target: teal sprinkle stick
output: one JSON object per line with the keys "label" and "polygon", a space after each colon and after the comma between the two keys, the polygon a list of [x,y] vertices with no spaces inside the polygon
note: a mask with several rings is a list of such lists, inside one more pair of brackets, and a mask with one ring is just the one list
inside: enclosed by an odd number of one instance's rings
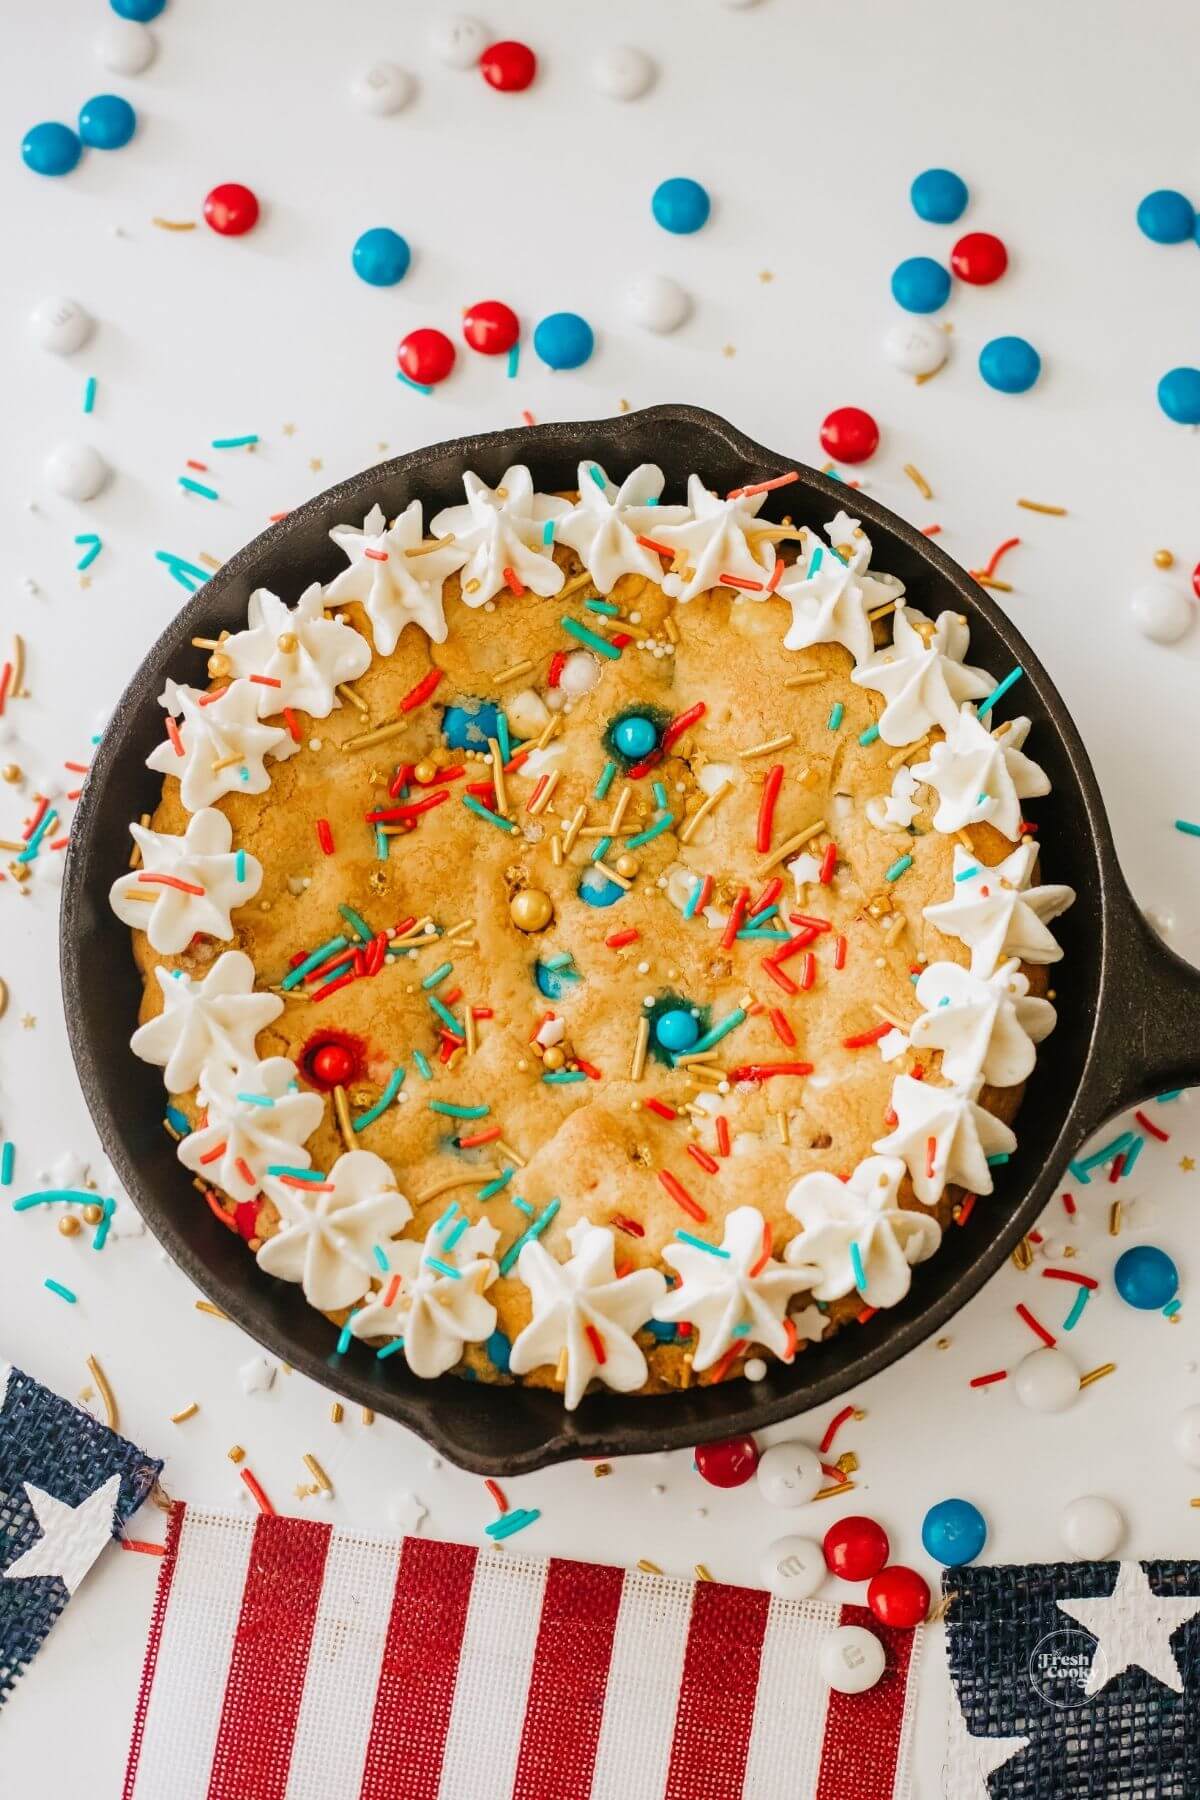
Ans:
{"label": "teal sprinkle stick", "polygon": [[473,796],[468,794],[461,796],[464,806],[478,817],[509,835],[514,837],[517,833],[517,827],[507,819],[494,813]]}
{"label": "teal sprinkle stick", "polygon": [[860,1247],[857,1242],[851,1241],[849,1245],[849,1253],[855,1285],[860,1294],[866,1295],[868,1287],[868,1281],[862,1259]]}
{"label": "teal sprinkle stick", "polygon": [[1018,665],[1003,679],[981,703],[978,709],[978,717],[982,719],[991,711],[998,702],[1021,677],[1025,671]]}
{"label": "teal sprinkle stick", "polygon": [[404,1346],[404,1340],[402,1336],[394,1339],[387,1345],[379,1349],[376,1353],[377,1360],[384,1360],[403,1350]]}
{"label": "teal sprinkle stick", "polygon": [[77,1304],[77,1295],[66,1286],[51,1278],[47,1277],[44,1281],[45,1288],[72,1305]]}
{"label": "teal sprinkle stick", "polygon": [[639,847],[651,841],[671,829],[675,823],[675,816],[672,812],[667,814],[646,830],[632,837],[626,839],[626,847],[631,850]]}
{"label": "teal sprinkle stick", "polygon": [[[598,800],[604,799],[610,788],[617,772],[616,762],[609,760],[606,765],[594,788],[594,798]],[[1196,831],[1200,835],[1200,827],[1196,827]]]}
{"label": "teal sprinkle stick", "polygon": [[381,826],[377,825],[375,832],[375,843],[376,859],[380,861],[388,861],[390,854],[390,841],[384,832]]}
{"label": "teal sprinkle stick", "polygon": [[244,849],[239,849],[235,855],[235,878],[239,884],[244,884],[246,879],[246,854]]}
{"label": "teal sprinkle stick", "polygon": [[351,1313],[342,1327],[336,1345],[335,1354],[341,1356],[346,1354],[350,1347],[352,1340],[351,1324],[354,1314],[360,1309],[356,1307]]}
{"label": "teal sprinkle stick", "polygon": [[573,960],[573,954],[567,951],[545,960],[542,966],[545,970],[555,973],[565,970]]}
{"label": "teal sprinkle stick", "polygon": [[895,861],[885,872],[885,880],[892,883],[901,877],[913,864],[914,859],[911,854],[906,854]]}
{"label": "teal sprinkle stick", "polygon": [[599,655],[609,660],[618,660],[621,654],[619,649],[580,622],[564,614],[560,621],[562,628],[579,641],[585,644]]}
{"label": "teal sprinkle stick", "polygon": [[376,1262],[381,1272],[386,1273],[390,1272],[390,1265],[386,1251],[381,1245],[377,1244],[373,1246],[373,1254]]}
{"label": "teal sprinkle stick", "polygon": [[169,1104],[165,1109],[165,1123],[182,1137],[190,1133],[191,1128],[185,1115],[177,1108]]}
{"label": "teal sprinkle stick", "polygon": [[214,449],[230,449],[246,447],[257,444],[260,440],[258,434],[247,434],[245,435],[212,440],[210,447]]}
{"label": "teal sprinkle stick", "polygon": [[477,1199],[482,1202],[489,1200],[504,1189],[512,1180],[516,1170],[511,1167],[506,1169],[477,1192]]}
{"label": "teal sprinkle stick", "polygon": [[613,840],[609,835],[598,840],[591,854],[590,861],[595,862],[602,861],[612,846]]}
{"label": "teal sprinkle stick", "polygon": [[544,1084],[559,1085],[568,1085],[589,1079],[583,1070],[561,1070],[559,1071],[547,1072],[542,1075],[541,1080]]}
{"label": "teal sprinkle stick", "polygon": [[615,603],[593,597],[585,602],[585,609],[609,617],[620,617],[620,609]]}
{"label": "teal sprinkle stick", "polygon": [[83,399],[82,410],[85,415],[93,414],[97,387],[97,378],[89,375],[85,384]]}
{"label": "teal sprinkle stick", "polygon": [[325,1181],[326,1177],[322,1172],[306,1168],[283,1165],[272,1165],[265,1171],[268,1175],[274,1177],[285,1176],[300,1180],[321,1183]]}
{"label": "teal sprinkle stick", "polygon": [[504,1254],[499,1263],[499,1273],[503,1276],[507,1275],[515,1264],[523,1247],[529,1242],[536,1240],[545,1230],[559,1211],[561,1203],[558,1198],[553,1198],[543,1211],[514,1242]]}
{"label": "teal sprinkle stick", "polygon": [[666,788],[660,780],[656,780],[653,784],[653,792],[657,808],[661,811],[666,811],[670,807]]}
{"label": "teal sprinkle stick", "polygon": [[597,465],[593,463],[589,468],[589,473],[591,478],[602,491],[606,491],[606,484],[604,475]]}
{"label": "teal sprinkle stick", "polygon": [[980,869],[979,865],[974,865],[962,870],[954,875],[953,879],[956,883],[967,880],[980,873]]}
{"label": "teal sprinkle stick", "polygon": [[518,374],[520,356],[520,346],[519,341],[513,344],[508,354],[506,370],[506,377],[513,380]]}
{"label": "teal sprinkle stick", "polygon": [[512,1205],[526,1216],[532,1219],[535,1215],[535,1208],[520,1196],[513,1196],[511,1200]]}
{"label": "teal sprinkle stick", "polygon": [[827,723],[827,728],[832,732],[839,730],[843,721],[845,708],[843,703],[839,701],[832,706]]}
{"label": "teal sprinkle stick", "polygon": [[878,739],[880,734],[878,724],[873,724],[860,733],[858,740],[861,746],[867,747]]}
{"label": "teal sprinkle stick", "polygon": [[426,996],[429,1005],[441,1020],[457,1035],[461,1037],[463,1033],[461,1025],[453,1013],[432,993]]}
{"label": "teal sprinkle stick", "polygon": [[491,1110],[488,1104],[473,1106],[437,1100],[428,1102],[429,1110],[448,1117],[466,1120],[476,1120],[487,1116]]}
{"label": "teal sprinkle stick", "polygon": [[411,389],[426,397],[432,396],[433,390],[431,386],[417,382],[400,370],[396,370],[396,378]]}
{"label": "teal sprinkle stick", "polygon": [[428,975],[422,979],[421,984],[422,989],[427,991],[435,988],[453,971],[453,962],[447,961],[440,965]]}
{"label": "teal sprinkle stick", "polygon": [[554,531],[555,521],[552,519],[548,519],[543,526],[542,541],[544,546],[548,546],[554,543]]}
{"label": "teal sprinkle stick", "polygon": [[1147,1140],[1144,1136],[1137,1135],[1124,1155],[1124,1160],[1122,1168],[1122,1177],[1128,1177],[1141,1154]]}
{"label": "teal sprinkle stick", "polygon": [[313,951],[306,959],[286,974],[279,985],[285,990],[293,989],[312,970],[336,952],[347,947],[349,941],[344,935],[337,935]]}
{"label": "teal sprinkle stick", "polygon": [[454,1248],[462,1236],[469,1229],[470,1221],[464,1213],[452,1227],[444,1242],[444,1248],[448,1252]]}
{"label": "teal sprinkle stick", "polygon": [[371,928],[355,910],[347,905],[343,904],[338,907],[339,914],[352,928],[364,944],[369,943],[373,936]]}
{"label": "teal sprinkle stick", "polygon": [[747,1016],[745,1009],[737,1007],[716,1024],[687,1051],[672,1055],[672,1064],[676,1064],[685,1057],[702,1053],[712,1048],[743,1022]]}
{"label": "teal sprinkle stick", "polygon": [[97,1251],[103,1250],[110,1231],[111,1222],[116,1210],[116,1201],[111,1198],[106,1198],[101,1202],[102,1210],[102,1217],[97,1226],[92,1243],[92,1250]]}
{"label": "teal sprinkle stick", "polygon": [[209,575],[207,571],[170,552],[160,550],[154,552],[155,558],[166,566],[172,577],[190,592],[194,592],[200,586],[207,582]]}
{"label": "teal sprinkle stick", "polygon": [[189,477],[177,477],[178,485],[188,492],[215,502],[220,497],[218,491]]}
{"label": "teal sprinkle stick", "polygon": [[500,1541],[534,1524],[541,1516],[540,1509],[511,1509],[484,1528],[493,1541]]}
{"label": "teal sprinkle stick", "polygon": [[432,1268],[445,1277],[457,1280],[462,1280],[461,1272],[449,1264],[444,1262],[433,1256],[426,1255],[423,1260],[426,1267]]}
{"label": "teal sprinkle stick", "polygon": [[694,917],[704,885],[702,876],[697,876],[692,890],[683,909],[682,916],[686,921]]}
{"label": "teal sprinkle stick", "polygon": [[46,1189],[25,1195],[13,1201],[13,1212],[23,1212],[40,1204],[51,1203],[61,1203],[87,1205],[95,1202],[95,1193],[69,1189]]}
{"label": "teal sprinkle stick", "polygon": [[1175,830],[1185,834],[1200,837],[1200,824],[1182,819],[1174,820]]}
{"label": "teal sprinkle stick", "polygon": [[685,1230],[679,1229],[675,1234],[680,1241],[714,1256],[726,1260],[730,1260],[730,1252],[720,1247],[713,1245]]}
{"label": "teal sprinkle stick", "polygon": [[427,1059],[420,1050],[414,1049],[412,1053],[413,1059],[422,1078],[428,1081],[433,1079],[433,1071]]}
{"label": "teal sprinkle stick", "polygon": [[820,571],[824,558],[824,547],[818,544],[812,551],[807,571],[807,577],[811,577]]}
{"label": "teal sprinkle stick", "polygon": [[396,1098],[406,1077],[406,1071],[402,1068],[397,1068],[393,1072],[379,1098],[372,1106],[352,1120],[352,1127],[356,1133],[360,1132],[382,1115]]}
{"label": "teal sprinkle stick", "polygon": [[76,545],[87,545],[88,547],[76,565],[77,571],[83,571],[90,567],[100,554],[103,546],[99,535],[94,533],[85,533],[74,536]]}
{"label": "teal sprinkle stick", "polygon": [[24,864],[33,860],[36,856],[42,840],[57,821],[59,815],[52,809],[45,814],[37,827],[27,840],[23,849],[16,859],[18,863]]}
{"label": "teal sprinkle stick", "polygon": [[1081,1317],[1088,1301],[1090,1289],[1081,1286],[1068,1314],[1063,1323],[1063,1331],[1073,1330]]}
{"label": "teal sprinkle stick", "polygon": [[3,1148],[0,1152],[0,1186],[8,1186],[12,1185],[15,1157],[15,1144],[10,1140],[4,1143]]}

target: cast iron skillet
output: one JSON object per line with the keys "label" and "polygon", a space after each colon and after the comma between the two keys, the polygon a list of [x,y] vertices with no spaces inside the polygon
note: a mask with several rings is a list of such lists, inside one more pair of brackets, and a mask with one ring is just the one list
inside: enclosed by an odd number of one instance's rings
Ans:
{"label": "cast iron skillet", "polygon": [[460,1466],[479,1473],[512,1475],[574,1457],[609,1457],[674,1448],[767,1426],[841,1395],[937,1332],[998,1267],[1044,1208],[1076,1146],[1114,1111],[1153,1094],[1200,1081],[1200,973],[1172,953],[1147,926],[1122,877],[1094,774],[1075,727],[1047,674],[1005,614],[938,546],[874,501],[800,465],[800,480],[771,495],[763,513],[821,527],[849,500],[874,540],[876,565],[901,577],[922,611],[962,610],[971,620],[971,660],[1002,676],[1016,663],[1026,671],[1008,706],[1033,718],[1032,749],[1053,783],[1052,795],[1037,804],[1047,879],[1071,884],[1079,899],[1054,927],[1065,953],[1056,974],[1058,1026],[1041,1054],[1020,1114],[1018,1149],[964,1229],[947,1232],[938,1256],[918,1269],[905,1303],[804,1352],[790,1368],[775,1364],[761,1384],[739,1380],[656,1399],[597,1394],[569,1415],[553,1393],[514,1386],[504,1389],[454,1378],[420,1382],[395,1358],[382,1363],[356,1345],[344,1359],[331,1355],[334,1333],[298,1289],[261,1274],[249,1252],[202,1207],[164,1129],[161,1072],[134,1058],[127,1047],[141,996],[127,931],[107,905],[110,882],[127,867],[129,821],[155,806],[161,782],[143,763],[163,729],[158,698],[166,676],[200,672],[189,639],[243,626],[250,592],[261,584],[293,600],[313,578],[330,579],[344,564],[326,533],[337,523],[359,520],[377,500],[391,517],[417,496],[430,512],[461,499],[461,473],[470,467],[494,485],[511,462],[529,463],[540,490],[572,488],[581,456],[594,456],[619,477],[642,460],[659,464],[678,499],[693,469],[719,492],[796,467],[706,411],[669,404],[607,420],[510,429],[418,450],[349,479],[285,517],[228,561],[175,617],[132,679],[104,735],[76,813],[67,857],[61,927],[61,965],[70,1040],[84,1093],[104,1145],[125,1187],[166,1249],[201,1290],[269,1350],[338,1393],[407,1424]]}

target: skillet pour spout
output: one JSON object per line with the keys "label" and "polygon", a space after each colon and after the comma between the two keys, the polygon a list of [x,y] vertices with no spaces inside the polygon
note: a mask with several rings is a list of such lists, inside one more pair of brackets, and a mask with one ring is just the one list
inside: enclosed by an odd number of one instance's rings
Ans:
{"label": "skillet pour spout", "polygon": [[[1200,976],[1155,938],[1124,884],[1091,764],[1062,699],[1032,650],[992,599],[929,538],[873,500],[756,443],[710,412],[667,404],[607,420],[519,427],[420,449],[360,473],[287,515],[222,566],[170,623],[131,680],[100,743],[75,816],[64,877],[59,953],[68,1031],[81,1085],[106,1152],[148,1225],[198,1289],[272,1353],[344,1397],[410,1426],[456,1464],[479,1474],[512,1476],[575,1457],[606,1458],[676,1448],[767,1426],[837,1398],[935,1334],[987,1280],[1041,1213],[1080,1142],[1117,1107],[1200,1079]],[[917,1271],[905,1301],[771,1369],[761,1383],[736,1380],[659,1397],[589,1395],[571,1416],[546,1390],[470,1382],[451,1376],[423,1383],[395,1359],[333,1352],[336,1333],[296,1288],[270,1279],[197,1198],[164,1129],[161,1073],[128,1052],[142,992],[125,928],[108,908],[108,887],[127,865],[129,821],[155,806],[159,782],[144,760],[161,735],[160,694],[167,676],[189,667],[190,639],[243,628],[250,593],[262,585],[292,600],[313,580],[330,580],[342,564],[328,531],[380,504],[391,517],[418,496],[430,511],[458,501],[466,468],[495,485],[512,462],[527,463],[541,490],[569,490],[586,455],[621,473],[644,461],[658,464],[667,476],[667,499],[681,498],[693,470],[718,491],[796,471],[798,479],[770,494],[762,516],[822,527],[849,502],[875,543],[877,564],[898,576],[924,612],[954,610],[970,621],[972,661],[1002,674],[1020,666],[1019,704],[1053,789],[1035,810],[1047,878],[1074,887],[1078,903],[1055,925],[1065,956],[1054,972],[1059,1025],[1027,1086],[1016,1153],[997,1173],[996,1189]]]}

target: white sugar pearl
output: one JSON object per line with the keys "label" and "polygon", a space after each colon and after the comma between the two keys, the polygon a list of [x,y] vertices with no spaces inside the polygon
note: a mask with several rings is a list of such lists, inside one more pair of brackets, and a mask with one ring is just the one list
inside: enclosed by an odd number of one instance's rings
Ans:
{"label": "white sugar pearl", "polygon": [[454,14],[444,19],[436,19],[429,29],[427,42],[433,54],[446,65],[458,69],[467,69],[476,65],[489,42],[489,29],[478,19],[466,14]]}
{"label": "white sugar pearl", "polygon": [[687,319],[691,310],[691,299],[685,290],[671,278],[656,274],[645,274],[634,278],[625,289],[624,306],[627,315],[634,323],[651,332],[662,334],[674,331]]}
{"label": "white sugar pearl", "polygon": [[415,93],[416,81],[411,73],[393,62],[380,60],[358,72],[350,81],[350,94],[356,105],[363,111],[376,116],[385,116],[395,113],[407,105]]}
{"label": "white sugar pearl", "polygon": [[156,40],[147,27],[138,21],[114,18],[108,21],[93,39],[93,51],[99,63],[112,72],[129,75],[142,73],[154,59],[157,49]]}
{"label": "white sugar pearl", "polygon": [[92,446],[78,442],[63,442],[50,452],[43,466],[43,472],[50,487],[61,496],[78,501],[86,501],[98,494],[105,484],[110,474],[109,465]]}
{"label": "white sugar pearl", "polygon": [[759,1567],[761,1584],[772,1593],[783,1599],[805,1599],[817,1591],[827,1572],[823,1549],[814,1541],[795,1534],[777,1539],[768,1546],[761,1559]]}
{"label": "white sugar pearl", "polygon": [[561,690],[572,699],[582,697],[594,689],[600,680],[601,672],[599,661],[591,652],[581,650],[570,654],[562,668],[559,683]]}
{"label": "white sugar pearl", "polygon": [[1125,1523],[1121,1513],[1111,1501],[1099,1496],[1090,1495],[1077,1498],[1065,1507],[1060,1520],[1060,1536],[1065,1546],[1072,1555],[1087,1561],[1104,1560],[1111,1556],[1118,1546],[1124,1533]]}
{"label": "white sugar pearl", "polygon": [[638,98],[649,90],[656,77],[656,65],[646,53],[634,47],[619,45],[604,49],[594,57],[591,66],[592,83],[596,90],[610,98],[627,101]]}
{"label": "white sugar pearl", "polygon": [[829,1633],[822,1646],[820,1654],[820,1671],[828,1685],[836,1691],[849,1694],[860,1694],[872,1688],[880,1679],[886,1666],[886,1656],[880,1640],[871,1632],[860,1626],[839,1626]]}
{"label": "white sugar pearl", "polygon": [[757,1466],[756,1477],[760,1493],[772,1506],[791,1507],[806,1504],[818,1492],[823,1480],[819,1457],[806,1445],[796,1440],[769,1447],[761,1456]]}
{"label": "white sugar pearl", "polygon": [[1059,1412],[1072,1404],[1080,1390],[1078,1373],[1070,1358],[1060,1350],[1048,1347],[1033,1352],[1024,1358],[1016,1368],[1014,1382],[1018,1400],[1030,1410],[1047,1413]]}
{"label": "white sugar pearl", "polygon": [[29,323],[32,336],[41,348],[62,355],[69,354],[81,347],[88,339],[93,329],[93,319],[77,301],[65,296],[48,296],[36,305],[30,316]]}
{"label": "white sugar pearl", "polygon": [[1176,1419],[1172,1441],[1177,1454],[1190,1466],[1200,1468],[1200,1405],[1193,1405],[1183,1410]]}
{"label": "white sugar pearl", "polygon": [[752,1382],[759,1382],[765,1379],[768,1372],[768,1366],[764,1359],[758,1357],[754,1357],[747,1360],[744,1366],[744,1376]]}
{"label": "white sugar pearl", "polygon": [[918,317],[907,317],[890,327],[883,340],[884,355],[890,364],[901,372],[912,376],[932,374],[941,367],[947,358],[949,347],[947,334],[930,320]]}
{"label": "white sugar pearl", "polygon": [[1196,609],[1186,589],[1179,582],[1158,581],[1138,587],[1130,598],[1130,611],[1141,634],[1155,643],[1174,643],[1187,632],[1193,623]]}

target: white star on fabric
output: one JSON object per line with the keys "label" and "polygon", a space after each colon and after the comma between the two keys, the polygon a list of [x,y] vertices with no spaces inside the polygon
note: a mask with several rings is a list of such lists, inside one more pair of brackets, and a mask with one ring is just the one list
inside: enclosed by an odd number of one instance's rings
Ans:
{"label": "white star on fabric", "polygon": [[1155,1595],[1140,1562],[1121,1562],[1114,1591],[1107,1596],[1056,1601],[1057,1607],[1097,1639],[1097,1650],[1084,1687],[1084,1695],[1091,1696],[1132,1666],[1137,1666],[1176,1694],[1184,1693],[1183,1679],[1169,1640],[1185,1624],[1200,1613],[1200,1595]]}
{"label": "white star on fabric", "polygon": [[222,1062],[231,1070],[254,1062],[256,1035],[282,1013],[285,1004],[278,995],[254,992],[255,971],[251,959],[241,951],[224,952],[199,981],[180,971],[157,967],[154,972],[163,997],[163,1010],[133,1033],[130,1047],[139,1058],[164,1067],[164,1083],[169,1093],[186,1093],[196,1086],[206,1063]]}
{"label": "white star on fabric", "polygon": [[663,566],[657,554],[638,541],[640,536],[655,540],[659,528],[684,522],[688,516],[687,507],[657,505],[666,481],[661,469],[651,464],[638,465],[617,488],[597,462],[580,462],[577,477],[580,499],[556,526],[556,539],[577,552],[601,594],[608,594],[623,575],[633,573],[660,584]]}
{"label": "white star on fabric", "polygon": [[235,679],[213,700],[200,690],[175,683],[168,678],[159,702],[170,715],[179,715],[178,734],[182,755],[169,735],[147,757],[145,766],[161,774],[179,778],[181,803],[191,814],[213,805],[216,800],[231,792],[255,794],[267,791],[271,782],[263,760],[269,754],[279,761],[292,756],[300,747],[287,730],[258,723],[258,689],[247,680]]}
{"label": "white star on fabric", "polygon": [[[231,911],[253,899],[261,886],[262,866],[251,853],[232,851],[233,832],[229,818],[213,807],[195,812],[182,835],[155,832],[134,822],[129,829],[141,853],[142,868],[119,876],[110,889],[110,906],[125,925],[145,931],[152,947],[166,956],[182,953],[198,933],[226,940],[233,936]],[[146,876],[168,875],[185,884],[184,888],[147,881]],[[157,896],[151,903],[130,897],[137,891]]]}
{"label": "white star on fabric", "polygon": [[1074,904],[1075,892],[1066,885],[1028,886],[1029,878],[1037,856],[1036,846],[1026,840],[998,865],[988,866],[956,844],[953,861],[953,892],[950,899],[924,907],[923,915],[946,935],[960,939],[972,950],[970,973],[984,977],[991,975],[1002,957],[1011,956],[1031,964],[1048,964],[1061,959],[1062,951],[1046,924]]}
{"label": "white star on fabric", "polygon": [[940,802],[931,822],[936,830],[948,834],[985,820],[1014,842],[1020,832],[1023,799],[1048,794],[1051,785],[1042,768],[1021,752],[1032,724],[1027,717],[1018,718],[994,736],[980,720],[972,706],[964,705],[944,740],[931,747],[928,760],[913,766],[913,778],[936,789]]}
{"label": "white star on fabric", "polygon": [[509,586],[506,569],[524,586],[543,598],[557,593],[564,583],[563,572],[554,561],[545,536],[545,524],[564,518],[571,508],[566,500],[535,493],[529,469],[515,464],[505,471],[497,488],[492,490],[470,470],[463,475],[467,504],[444,509],[431,520],[430,531],[439,538],[453,533],[456,549],[466,552],[460,590],[465,604],[477,608]]}
{"label": "white star on fabric", "polygon": [[[285,707],[294,707],[322,719],[340,704],[335,692],[337,685],[360,677],[371,664],[371,648],[363,636],[341,620],[326,618],[324,594],[319,583],[313,583],[303,592],[294,609],[265,587],[253,591],[248,602],[248,628],[221,641],[221,653],[227,658],[236,677],[262,676],[279,683],[278,687],[254,682],[259,718],[281,713]],[[295,639],[294,648],[284,649],[278,640]]]}
{"label": "white star on fabric", "polygon": [[776,560],[773,545],[764,539],[760,548],[765,561],[758,561],[746,537],[767,495],[723,499],[707,488],[699,476],[694,474],[688,480],[687,506],[691,517],[683,523],[656,528],[655,537],[675,550],[685,565],[681,574],[673,572],[661,578],[662,590],[683,603],[721,584],[723,573],[760,584],[764,592],[749,591],[749,598],[762,600]]}
{"label": "white star on fabric", "polygon": [[901,1156],[907,1165],[916,1197],[924,1206],[936,1206],[947,1184],[956,1184],[982,1196],[992,1193],[993,1183],[987,1156],[1012,1153],[1018,1142],[1009,1127],[976,1103],[980,1082],[969,1088],[947,1087],[901,1074],[892,1087],[891,1106],[897,1117],[897,1127],[871,1147],[882,1156]]}
{"label": "white star on fabric", "polygon": [[[947,1775],[954,1778],[953,1800],[993,1800],[988,1777],[1005,1766],[1030,1743],[1028,1736],[974,1736],[970,1734],[956,1693],[952,1693],[949,1703]],[[969,1788],[963,1785],[964,1780],[970,1782]]]}
{"label": "white star on fabric", "polygon": [[58,1576],[72,1596],[113,1534],[121,1482],[120,1474],[113,1475],[75,1507],[60,1500],[30,1482],[24,1482],[25,1492],[44,1534],[1,1573],[4,1580]]}
{"label": "white star on fabric", "polygon": [[447,636],[443,594],[445,579],[467,561],[467,549],[455,541],[414,554],[424,542],[422,502],[414,499],[388,529],[383,509],[376,504],[365,517],[362,529],[340,524],[329,535],[351,562],[328,586],[325,597],[328,603],[356,601],[363,605],[371,622],[376,653],[390,656],[409,622],[417,625],[434,642],[443,643]]}
{"label": "white star on fabric", "polygon": [[900,747],[914,742],[936,725],[949,732],[955,725],[962,702],[985,697],[995,685],[987,673],[962,662],[970,640],[967,626],[959,615],[944,610],[935,623],[917,611],[901,605],[895,608],[892,645],[873,654],[850,674],[853,684],[880,692],[886,701],[877,725],[883,742]]}

